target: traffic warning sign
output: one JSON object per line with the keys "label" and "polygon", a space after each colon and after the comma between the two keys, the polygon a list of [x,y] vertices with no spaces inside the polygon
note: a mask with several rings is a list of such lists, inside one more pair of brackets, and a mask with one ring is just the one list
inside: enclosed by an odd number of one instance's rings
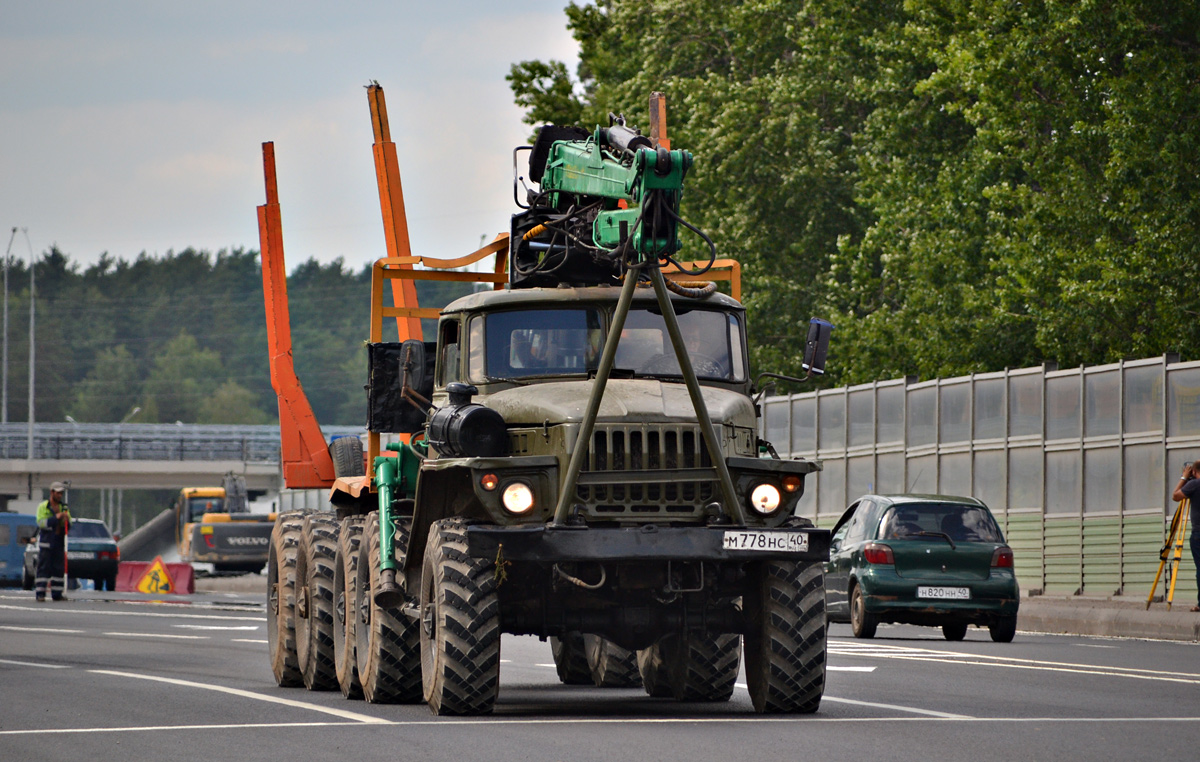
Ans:
{"label": "traffic warning sign", "polygon": [[154,594],[168,594],[174,592],[174,586],[172,578],[160,556],[156,556],[153,562],[138,581],[135,588],[138,592]]}

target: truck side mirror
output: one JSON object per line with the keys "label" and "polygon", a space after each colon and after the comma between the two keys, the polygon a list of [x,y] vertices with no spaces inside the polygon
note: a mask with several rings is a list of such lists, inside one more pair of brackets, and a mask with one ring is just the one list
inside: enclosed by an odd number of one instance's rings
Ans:
{"label": "truck side mirror", "polygon": [[823,375],[830,336],[833,327],[831,323],[818,318],[811,318],[802,365],[804,370],[816,375]]}
{"label": "truck side mirror", "polygon": [[431,396],[433,387],[433,365],[436,354],[421,340],[410,340],[402,342],[384,342],[368,344],[368,430],[385,433],[416,433],[425,425],[426,411],[404,393],[405,380],[412,391],[426,399]]}

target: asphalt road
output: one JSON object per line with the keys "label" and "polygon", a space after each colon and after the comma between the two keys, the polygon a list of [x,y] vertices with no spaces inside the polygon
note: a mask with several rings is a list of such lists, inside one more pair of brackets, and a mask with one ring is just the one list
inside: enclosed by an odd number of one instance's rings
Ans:
{"label": "asphalt road", "polygon": [[416,760],[787,760],[919,760],[964,758],[1082,760],[1195,759],[1200,749],[1200,645],[1176,642],[1088,638],[1020,632],[1013,644],[994,644],[984,630],[971,630],[964,642],[947,643],[935,629],[883,626],[874,641],[857,641],[842,624],[830,628],[828,686],[819,714],[779,718],[753,714],[742,677],[730,703],[709,705],[648,698],[642,691],[560,686],[547,644],[528,637],[506,637],[502,646],[501,692],[494,716],[479,718],[436,718],[423,706],[386,706],[347,701],[340,694],[276,688],[269,670],[262,596],[248,593],[200,593],[186,603],[149,601],[129,594],[117,602],[100,593],[78,592],[70,602],[36,604],[28,592],[0,590],[0,760]]}

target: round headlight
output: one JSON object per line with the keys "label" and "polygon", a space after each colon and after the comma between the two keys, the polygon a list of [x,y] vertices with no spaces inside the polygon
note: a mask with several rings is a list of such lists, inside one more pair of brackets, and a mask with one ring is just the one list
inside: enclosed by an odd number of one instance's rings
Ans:
{"label": "round headlight", "polygon": [[764,483],[758,485],[752,492],[750,502],[754,510],[763,515],[769,515],[776,511],[780,506],[781,498],[778,488],[771,484]]}
{"label": "round headlight", "polygon": [[511,483],[502,492],[502,502],[505,509],[515,514],[524,514],[531,510],[534,504],[534,497],[532,491],[528,485],[520,481]]}

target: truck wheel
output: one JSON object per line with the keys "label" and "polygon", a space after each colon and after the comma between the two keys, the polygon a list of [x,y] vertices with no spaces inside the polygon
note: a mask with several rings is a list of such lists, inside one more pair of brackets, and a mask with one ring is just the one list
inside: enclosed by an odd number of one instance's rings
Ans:
{"label": "truck wheel", "polygon": [[856,638],[867,639],[873,638],[876,633],[878,622],[877,618],[865,610],[865,601],[861,591],[861,586],[856,584],[851,594],[850,607],[850,612],[852,631]]}
{"label": "truck wheel", "polygon": [[334,658],[337,681],[344,696],[348,699],[361,699],[363,695],[355,658],[355,624],[357,620],[355,604],[355,590],[364,517],[352,516],[342,520],[339,531],[337,550],[334,563]]}
{"label": "truck wheel", "polygon": [[759,563],[752,572],[744,600],[747,627],[745,637],[745,662],[748,688],[755,711],[762,713],[812,713],[818,709],[825,684],[826,643],[824,574],[821,563],[769,561]]}
{"label": "truck wheel", "polygon": [[741,655],[741,638],[735,634],[690,633],[685,636],[673,635],[663,639],[658,645],[662,657],[669,694],[679,701],[698,702],[715,702],[728,701],[732,696],[738,674]]}
{"label": "truck wheel", "polygon": [[593,685],[593,680],[589,666],[583,634],[576,632],[570,632],[565,634],[563,638],[551,637],[550,641],[553,658],[558,676],[562,683],[568,685]]}
{"label": "truck wheel", "polygon": [[333,463],[335,477],[356,476],[365,475],[365,463],[363,455],[363,445],[361,440],[354,436],[343,436],[332,441],[329,446],[329,452]]}
{"label": "truck wheel", "polygon": [[475,715],[491,713],[498,693],[500,654],[499,602],[496,590],[495,568],[491,561],[471,558],[467,553],[466,523],[457,519],[442,519],[431,525],[423,563],[421,590],[421,655],[424,695],[432,711],[438,715]]}
{"label": "truck wheel", "polygon": [[[382,553],[378,511],[368,514],[364,525],[356,574],[354,610],[358,618],[354,625],[356,664],[364,698],[370,703],[416,703],[422,701],[421,674],[421,646],[418,624],[398,610],[380,607],[374,600],[372,592],[378,588]],[[395,522],[394,543],[406,547],[410,520],[404,518]]]}
{"label": "truck wheel", "polygon": [[641,686],[641,679],[639,674],[636,653],[623,648],[604,638],[594,635],[584,635],[583,639],[587,662],[591,679],[597,687],[609,687],[624,688]]}
{"label": "truck wheel", "polygon": [[637,652],[637,663],[640,677],[644,689],[649,696],[657,698],[668,698],[672,696],[672,692],[667,673],[660,642]]}
{"label": "truck wheel", "polygon": [[305,511],[291,511],[279,515],[272,532],[268,561],[267,605],[268,639],[272,670],[278,685],[282,687],[295,687],[303,684],[296,653],[295,616],[296,563]]}
{"label": "truck wheel", "polygon": [[296,577],[297,581],[295,622],[298,664],[305,687],[310,690],[333,690],[338,688],[334,655],[334,566],[337,547],[339,524],[332,514],[310,514],[303,520],[300,546],[297,554]]}

